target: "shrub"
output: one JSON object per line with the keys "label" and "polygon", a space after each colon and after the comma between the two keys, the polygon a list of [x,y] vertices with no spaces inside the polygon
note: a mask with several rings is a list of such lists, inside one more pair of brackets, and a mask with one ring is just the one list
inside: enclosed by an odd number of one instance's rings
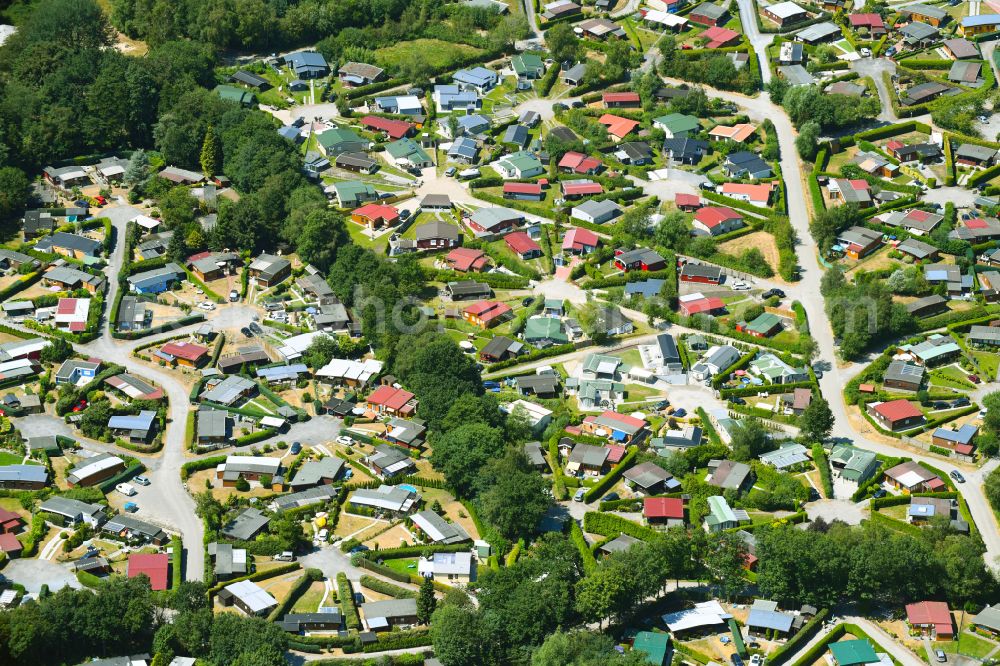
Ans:
{"label": "shrub", "polygon": [[360,620],[353,596],[353,591],[349,580],[344,572],[338,572],[337,577],[338,595],[340,599],[342,613],[348,630],[358,630],[360,627]]}
{"label": "shrub", "polygon": [[587,512],[584,517],[583,529],[587,532],[607,536],[616,536],[621,533],[643,540],[650,540],[656,537],[658,533],[654,530],[616,515],[596,512]]}
{"label": "shrub", "polygon": [[384,594],[394,598],[401,599],[416,598],[417,594],[415,591],[396,585],[368,575],[362,575],[360,579],[360,584],[365,587],[381,594]]}

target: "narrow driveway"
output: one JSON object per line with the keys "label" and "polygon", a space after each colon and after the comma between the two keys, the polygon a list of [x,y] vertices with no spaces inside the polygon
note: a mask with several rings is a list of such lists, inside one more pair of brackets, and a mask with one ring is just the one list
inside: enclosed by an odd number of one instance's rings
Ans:
{"label": "narrow driveway", "polygon": [[774,36],[770,34],[762,34],[758,26],[756,4],[755,0],[737,0],[742,28],[757,56],[759,64],[762,80],[765,86],[770,82],[772,75],[770,64],[767,53],[767,48],[772,44]]}

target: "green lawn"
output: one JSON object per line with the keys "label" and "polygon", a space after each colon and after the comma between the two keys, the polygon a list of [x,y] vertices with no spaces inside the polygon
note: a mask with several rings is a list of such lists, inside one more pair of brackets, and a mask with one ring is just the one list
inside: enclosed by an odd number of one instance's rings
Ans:
{"label": "green lawn", "polygon": [[991,381],[997,376],[998,368],[1000,365],[1000,355],[995,353],[979,351],[973,351],[972,355],[977,363],[984,376],[980,377],[984,381]]}
{"label": "green lawn", "polygon": [[639,402],[656,396],[661,394],[662,392],[650,386],[640,384],[626,384],[625,389],[629,402]]}
{"label": "green lawn", "polygon": [[383,564],[400,573],[407,574],[417,574],[417,562],[418,558],[400,558],[398,559],[390,559],[384,560]]}
{"label": "green lawn", "polygon": [[641,356],[638,350],[634,348],[622,352],[619,352],[613,355],[621,358],[623,363],[632,367],[643,367]]}
{"label": "green lawn", "polygon": [[472,46],[447,42],[436,39],[419,39],[415,40],[400,42],[391,46],[377,49],[375,59],[376,63],[381,67],[394,70],[403,64],[418,58],[436,70],[444,70],[452,68],[462,59],[480,54],[482,50]]}
{"label": "green lawn", "polygon": [[19,464],[22,462],[24,456],[7,451],[0,451],[0,466]]}
{"label": "green lawn", "polygon": [[967,380],[967,374],[959,368],[953,365],[949,365],[934,370],[930,374],[930,379],[931,383],[960,389],[974,389],[975,387],[971,382]]}
{"label": "green lawn", "polygon": [[996,644],[981,637],[964,631],[959,637],[959,641],[936,641],[932,643],[933,649],[940,649],[952,653],[957,653],[979,659],[983,658],[995,648]]}
{"label": "green lawn", "polygon": [[292,612],[299,613],[312,613],[316,612],[324,594],[324,585],[321,581],[312,583],[308,589],[297,599],[293,607]]}

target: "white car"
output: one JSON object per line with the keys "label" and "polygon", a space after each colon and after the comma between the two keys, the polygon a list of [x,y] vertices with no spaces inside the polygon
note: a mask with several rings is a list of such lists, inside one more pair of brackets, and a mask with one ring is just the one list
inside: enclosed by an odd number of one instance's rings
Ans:
{"label": "white car", "polygon": [[207,300],[203,302],[199,303],[197,307],[204,310],[209,311],[215,311],[215,305]]}
{"label": "white car", "polygon": [[195,288],[195,290],[194,290],[196,294],[203,295],[204,293],[203,289],[199,288]]}
{"label": "white car", "polygon": [[130,497],[136,495],[137,493],[136,489],[128,483],[121,483],[116,486],[116,490],[122,494]]}
{"label": "white car", "polygon": [[329,534],[327,529],[324,528],[319,531],[317,535],[317,540],[325,542],[327,539]]}
{"label": "white car", "polygon": [[347,446],[351,446],[354,441],[350,436],[341,435],[336,438],[336,443]]}
{"label": "white car", "polygon": [[[860,51],[860,55],[863,57],[869,57],[873,54],[871,54],[871,50],[868,48],[861,48]],[[756,666],[758,665],[754,665],[752,666]]]}

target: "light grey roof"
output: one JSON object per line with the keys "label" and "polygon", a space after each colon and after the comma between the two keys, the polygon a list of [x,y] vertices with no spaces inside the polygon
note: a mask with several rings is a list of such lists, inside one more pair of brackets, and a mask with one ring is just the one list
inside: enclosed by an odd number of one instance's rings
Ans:
{"label": "light grey roof", "polygon": [[536,442],[529,442],[524,445],[524,452],[530,463],[535,466],[542,466],[546,464],[545,458],[542,452],[540,442],[534,441]]}
{"label": "light grey roof", "polygon": [[644,462],[627,470],[623,473],[624,478],[636,484],[645,489],[649,488],[673,478],[672,475],[661,467],[652,462]]}
{"label": "light grey roof", "polygon": [[222,534],[227,537],[237,540],[248,540],[265,528],[271,520],[256,508],[245,508],[232,520],[223,527]]}
{"label": "light grey roof", "polygon": [[210,438],[225,437],[227,434],[227,424],[228,416],[227,412],[220,410],[203,409],[198,411],[197,424],[197,434],[198,438]]}
{"label": "light grey roof", "polygon": [[110,519],[103,527],[103,531],[115,533],[129,532],[135,535],[140,535],[145,538],[150,540],[164,536],[163,530],[157,526],[138,519],[128,514],[118,514]]}
{"label": "light grey roof", "polygon": [[45,484],[48,480],[48,471],[43,465],[33,464],[15,464],[13,465],[0,466],[0,483],[38,483]]}
{"label": "light grey roof", "polygon": [[229,375],[223,381],[201,395],[203,400],[209,401],[228,406],[237,400],[240,395],[249,390],[256,385],[253,381],[244,377],[237,375]]}
{"label": "light grey roof", "polygon": [[586,201],[575,207],[576,210],[595,218],[598,218],[610,213],[619,213],[623,210],[616,202],[607,199],[598,201],[590,200]]}
{"label": "light grey roof", "polygon": [[743,485],[752,471],[749,465],[744,463],[727,460],[722,460],[717,466],[708,481],[708,484],[726,489],[738,489]]}
{"label": "light grey roof", "polygon": [[813,76],[801,65],[789,65],[785,66],[780,66],[777,68],[782,77],[788,81],[792,86],[807,85],[815,83]]}
{"label": "light grey roof", "polygon": [[841,33],[840,27],[829,21],[825,21],[808,27],[798,32],[797,37],[803,41],[810,42],[818,41]]}
{"label": "light grey roof", "polygon": [[574,447],[569,458],[569,462],[590,466],[599,467],[604,465],[610,452],[608,448],[581,443],[577,443]]}
{"label": "light grey roof", "polygon": [[360,609],[363,614],[366,621],[370,624],[373,618],[386,618],[390,619],[411,617],[417,614],[416,598],[409,598],[407,599],[392,599],[366,603],[361,605]]}
{"label": "light grey roof", "polygon": [[436,239],[445,239],[453,242],[457,242],[459,237],[459,229],[454,225],[441,221],[432,221],[415,228],[415,236],[417,241]]}
{"label": "light grey roof", "polygon": [[325,502],[336,496],[340,491],[339,487],[327,484],[323,484],[297,492],[278,497],[274,501],[274,507],[278,511]]}
{"label": "light grey roof", "polygon": [[449,522],[433,511],[425,510],[411,516],[413,523],[435,543],[446,544],[460,543],[471,538],[459,524]]}
{"label": "light grey roof", "polygon": [[46,499],[39,507],[39,511],[60,515],[74,519],[84,516],[93,516],[103,512],[103,506],[98,504],[91,504],[73,499],[56,496]]}
{"label": "light grey roof", "polygon": [[884,381],[896,381],[910,383],[920,384],[923,378],[925,371],[924,367],[912,364],[900,360],[896,360],[891,362],[883,377]]}
{"label": "light grey roof", "polygon": [[293,489],[305,486],[315,485],[337,478],[346,463],[340,457],[325,457],[317,461],[307,461],[300,466],[290,484]]}

